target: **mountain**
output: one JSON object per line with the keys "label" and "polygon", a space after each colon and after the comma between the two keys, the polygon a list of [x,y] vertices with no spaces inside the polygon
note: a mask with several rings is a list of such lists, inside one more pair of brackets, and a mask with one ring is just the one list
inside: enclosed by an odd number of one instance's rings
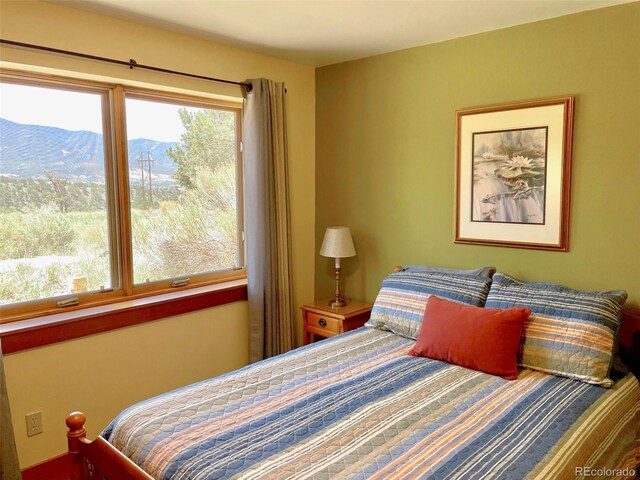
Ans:
{"label": "mountain", "polygon": [[[58,128],[34,125],[19,124],[0,118],[0,174],[18,178],[39,178],[48,170],[73,182],[104,182],[104,159],[103,136],[89,131],[70,131]],[[133,176],[139,171],[138,159],[142,153],[146,159],[148,151],[154,160],[152,170],[154,177],[168,178],[175,172],[177,167],[172,159],[165,154],[167,149],[179,144],[179,142],[161,142],[149,139],[133,139],[128,141],[129,166]]]}

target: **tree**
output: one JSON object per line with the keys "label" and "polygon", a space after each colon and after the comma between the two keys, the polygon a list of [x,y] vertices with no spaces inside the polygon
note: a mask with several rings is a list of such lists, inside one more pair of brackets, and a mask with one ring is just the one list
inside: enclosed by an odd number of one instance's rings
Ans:
{"label": "tree", "polygon": [[185,108],[180,108],[179,113],[181,121],[186,130],[181,139],[183,145],[178,145],[167,150],[167,155],[174,160],[178,168],[174,175],[177,182],[182,186],[188,189],[194,189],[198,170],[206,170],[213,171],[220,165],[235,162],[235,116],[233,112],[221,110],[203,109],[196,111],[189,111]]}
{"label": "tree", "polygon": [[46,170],[44,173],[45,178],[50,182],[52,189],[54,203],[56,204],[61,213],[65,213],[68,211],[71,201],[71,196],[69,190],[69,182],[65,179],[54,173]]}

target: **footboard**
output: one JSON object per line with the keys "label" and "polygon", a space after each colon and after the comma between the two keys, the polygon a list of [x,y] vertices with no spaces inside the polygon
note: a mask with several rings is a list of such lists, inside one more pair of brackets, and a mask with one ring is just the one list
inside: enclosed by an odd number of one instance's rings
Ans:
{"label": "footboard", "polygon": [[121,480],[153,480],[152,478],[102,437],[98,437],[92,441],[86,439],[86,431],[84,427],[87,418],[82,412],[73,412],[66,419],[68,443],[68,451],[72,460],[71,480],[101,480],[107,478]]}

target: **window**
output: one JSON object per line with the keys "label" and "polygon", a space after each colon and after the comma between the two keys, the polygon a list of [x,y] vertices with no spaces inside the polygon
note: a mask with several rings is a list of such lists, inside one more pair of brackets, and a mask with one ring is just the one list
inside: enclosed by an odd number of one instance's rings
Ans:
{"label": "window", "polygon": [[130,201],[134,284],[148,283],[174,277],[182,277],[216,271],[232,270],[240,267],[242,257],[239,245],[237,179],[237,115],[233,110],[215,109],[203,105],[168,102],[160,102],[154,98],[131,94],[126,96],[126,110],[129,168],[129,195]]}
{"label": "window", "polygon": [[87,82],[4,74],[0,83],[0,303],[4,320],[53,311],[67,304],[90,305],[160,292],[177,287],[202,285],[244,276],[242,197],[240,106],[204,99]]}

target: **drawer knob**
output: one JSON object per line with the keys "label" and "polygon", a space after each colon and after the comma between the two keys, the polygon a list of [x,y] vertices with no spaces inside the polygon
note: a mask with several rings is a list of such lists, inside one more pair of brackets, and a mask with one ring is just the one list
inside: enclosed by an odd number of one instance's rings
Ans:
{"label": "drawer knob", "polygon": [[321,327],[325,327],[327,326],[327,322],[324,318],[320,318],[318,322]]}

